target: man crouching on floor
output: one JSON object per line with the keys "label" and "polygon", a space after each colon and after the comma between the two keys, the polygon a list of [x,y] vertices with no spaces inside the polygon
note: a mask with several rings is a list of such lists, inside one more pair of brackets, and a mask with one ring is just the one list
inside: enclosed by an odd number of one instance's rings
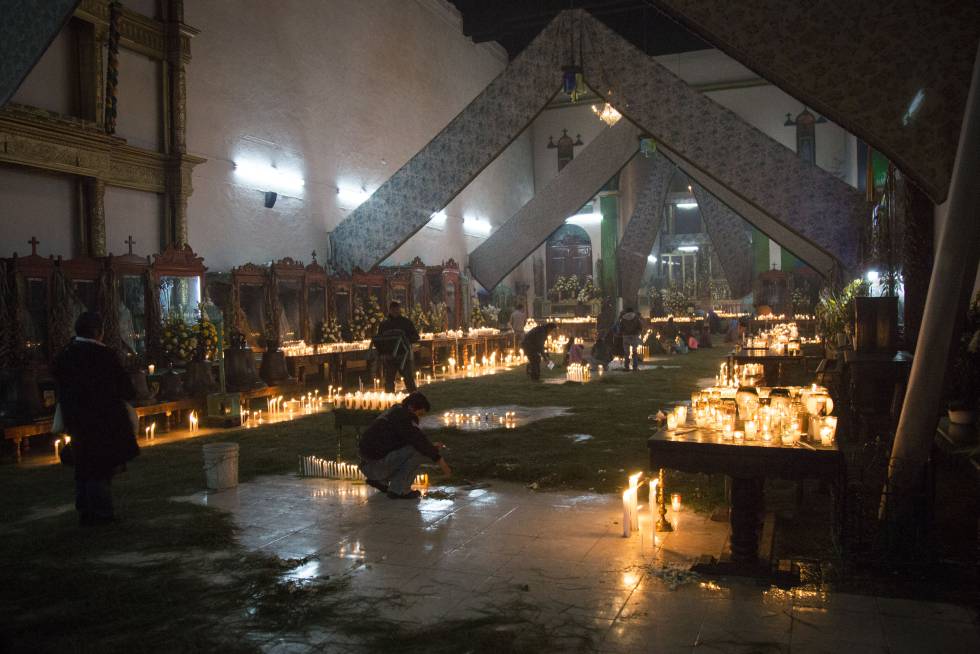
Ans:
{"label": "man crouching on floor", "polygon": [[370,425],[361,437],[359,443],[360,469],[366,477],[368,484],[387,494],[391,499],[415,499],[421,496],[420,491],[410,489],[419,466],[428,460],[437,462],[446,476],[453,474],[450,467],[438,450],[445,446],[441,443],[431,443],[425,434],[418,427],[419,419],[432,408],[426,397],[420,392],[411,392],[402,402],[383,413]]}

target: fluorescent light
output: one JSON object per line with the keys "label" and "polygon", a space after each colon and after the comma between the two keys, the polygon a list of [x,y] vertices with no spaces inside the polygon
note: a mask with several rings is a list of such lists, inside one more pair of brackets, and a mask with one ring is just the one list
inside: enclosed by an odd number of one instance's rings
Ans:
{"label": "fluorescent light", "polygon": [[492,224],[487,220],[480,218],[466,217],[464,216],[463,226],[464,232],[472,236],[483,237],[489,236],[492,230]]}
{"label": "fluorescent light", "polygon": [[693,245],[687,245],[683,246],[679,246],[676,250],[683,252],[696,252],[699,250],[699,246]]}
{"label": "fluorescent light", "polygon": [[877,271],[872,270],[867,272],[866,277],[868,281],[873,284],[878,283],[880,275]]}
{"label": "fluorescent light", "polygon": [[440,211],[432,214],[431,216],[429,225],[433,227],[441,227],[445,225],[448,216],[444,211]]}
{"label": "fluorescent light", "polygon": [[600,224],[603,217],[600,212],[592,212],[594,213],[577,214],[570,217],[565,220],[565,224],[580,225],[591,225]]}
{"label": "fluorescent light", "polygon": [[657,257],[651,254],[652,255],[648,255],[647,260],[651,263],[656,263],[657,261]]}
{"label": "fluorescent light", "polygon": [[250,160],[234,161],[234,174],[258,190],[267,191],[273,191],[285,194],[294,194],[301,193],[305,184],[304,179],[297,173],[278,169],[272,165]]}
{"label": "fluorescent light", "polygon": [[682,202],[678,202],[675,206],[679,209],[685,210],[694,209],[698,207],[697,201],[684,201]]}
{"label": "fluorescent light", "polygon": [[373,194],[362,187],[344,185],[339,185],[338,190],[338,199],[341,204],[350,208],[354,208],[358,206],[368,199]]}

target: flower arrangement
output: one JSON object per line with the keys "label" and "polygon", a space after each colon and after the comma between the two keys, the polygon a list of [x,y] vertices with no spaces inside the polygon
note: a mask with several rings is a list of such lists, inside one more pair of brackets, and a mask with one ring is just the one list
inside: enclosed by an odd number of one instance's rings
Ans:
{"label": "flower arrangement", "polygon": [[586,278],[585,283],[578,292],[577,299],[579,303],[587,303],[599,298],[600,292],[594,282],[593,278],[590,276]]}
{"label": "flower arrangement", "polygon": [[445,332],[448,328],[448,308],[445,302],[430,303],[430,326],[433,332]]}
{"label": "flower arrangement", "polygon": [[366,305],[359,298],[355,298],[353,314],[351,322],[351,328],[353,335],[356,340],[363,340],[371,338],[375,335],[380,324],[384,319],[384,315],[376,298],[373,295],[369,297]]}
{"label": "flower arrangement", "polygon": [[483,327],[485,322],[484,317],[479,305],[475,304],[472,308],[469,324],[470,328],[478,328]]}
{"label": "flower arrangement", "polygon": [[165,318],[161,332],[161,348],[165,356],[173,362],[183,362],[188,361],[197,348],[197,340],[181,315],[173,314]]}
{"label": "flower arrangement", "polygon": [[191,338],[187,346],[192,349],[192,354],[195,361],[204,361],[214,359],[217,353],[218,345],[218,336],[216,326],[203,314],[194,325],[190,327],[189,332]]}
{"label": "flower arrangement", "polygon": [[579,290],[579,280],[574,274],[566,276],[558,276],[552,289],[552,293],[560,300],[570,297],[575,297]]}
{"label": "flower arrangement", "polygon": [[332,318],[329,320],[321,323],[320,336],[320,341],[326,344],[343,342],[340,325]]}
{"label": "flower arrangement", "polygon": [[489,327],[499,327],[500,323],[500,308],[494,305],[485,305],[480,307],[480,312],[482,313],[484,326]]}
{"label": "flower arrangement", "polygon": [[408,313],[409,318],[419,332],[429,332],[433,331],[430,318],[426,311],[422,307],[420,303],[415,303]]}

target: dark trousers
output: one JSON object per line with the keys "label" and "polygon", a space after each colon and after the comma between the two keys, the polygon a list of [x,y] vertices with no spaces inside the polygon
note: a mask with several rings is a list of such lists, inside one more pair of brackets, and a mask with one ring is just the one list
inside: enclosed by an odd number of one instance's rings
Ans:
{"label": "dark trousers", "polygon": [[541,363],[542,353],[531,351],[525,353],[528,358],[528,363],[527,372],[531,379],[536,381],[540,380],[541,374]]}
{"label": "dark trousers", "polygon": [[76,479],[76,485],[75,504],[82,520],[96,520],[113,518],[113,506],[111,494],[111,476],[89,479]]}
{"label": "dark trousers", "polygon": [[412,392],[416,390],[415,374],[413,357],[410,353],[405,359],[404,366],[399,369],[397,360],[393,357],[384,356],[382,362],[384,373],[385,391],[390,393],[395,391],[395,387],[396,375],[400,373],[404,381],[407,392]]}

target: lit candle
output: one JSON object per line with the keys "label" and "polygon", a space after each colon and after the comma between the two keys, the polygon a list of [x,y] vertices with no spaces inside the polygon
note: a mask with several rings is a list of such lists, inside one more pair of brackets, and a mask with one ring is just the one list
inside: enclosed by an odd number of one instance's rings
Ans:
{"label": "lit candle", "polygon": [[155,370],[155,366],[154,364],[150,364],[147,366],[148,374],[150,374],[150,375],[154,374]]}
{"label": "lit candle", "polygon": [[745,435],[746,440],[754,440],[756,436],[757,432],[757,424],[755,420],[749,420],[744,423],[744,427]]}
{"label": "lit candle", "polygon": [[825,425],[820,427],[820,433],[819,431],[821,445],[827,447],[833,446],[834,436],[834,430],[829,426]]}
{"label": "lit candle", "polygon": [[672,413],[668,413],[666,419],[667,429],[671,431],[676,429],[677,425],[677,417],[675,413],[671,412]]}
{"label": "lit candle", "polygon": [[632,491],[628,489],[623,492],[622,498],[623,502],[622,532],[624,538],[629,538],[631,531],[631,526],[632,522],[631,511],[632,502],[630,497]]}
{"label": "lit candle", "polygon": [[740,442],[744,441],[745,433],[741,430],[735,430],[733,433],[733,437],[736,442]]}

